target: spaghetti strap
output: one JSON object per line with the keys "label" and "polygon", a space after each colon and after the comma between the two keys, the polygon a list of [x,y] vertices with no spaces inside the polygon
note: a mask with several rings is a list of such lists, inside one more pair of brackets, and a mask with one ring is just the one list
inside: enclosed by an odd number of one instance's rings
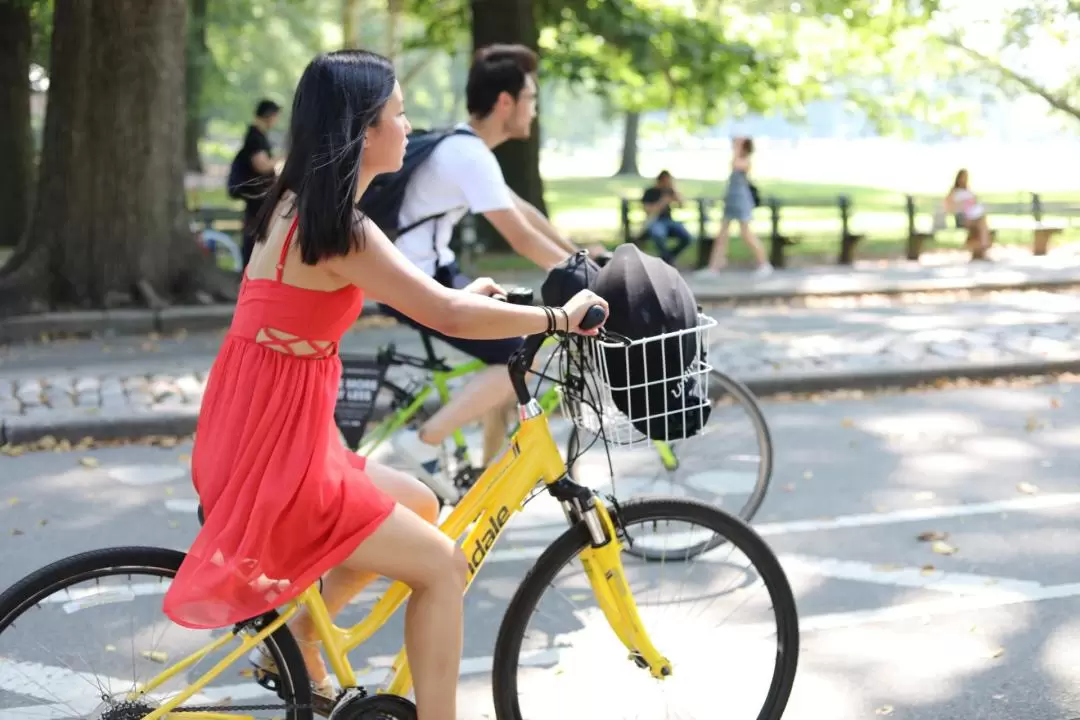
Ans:
{"label": "spaghetti strap", "polygon": [[288,251],[290,247],[298,225],[298,217],[294,217],[280,253],[279,261],[276,267],[276,279],[278,283],[283,282],[283,278],[284,266]]}

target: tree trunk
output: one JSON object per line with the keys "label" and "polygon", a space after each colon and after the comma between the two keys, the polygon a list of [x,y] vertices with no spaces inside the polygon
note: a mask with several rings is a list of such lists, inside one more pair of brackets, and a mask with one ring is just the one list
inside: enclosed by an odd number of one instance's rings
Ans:
{"label": "tree trunk", "polygon": [[[502,0],[493,3],[487,0],[471,0],[473,50],[495,43],[519,43],[538,51],[538,31],[533,12],[533,0]],[[531,136],[527,141],[508,141],[495,150],[507,183],[516,193],[546,214],[542,181],[539,170],[540,129],[538,118],[533,124]]]}
{"label": "tree trunk", "polygon": [[639,177],[640,173],[638,165],[638,141],[640,122],[640,112],[627,112],[625,116],[624,133],[624,139],[620,165],[616,175]]}
{"label": "tree trunk", "polygon": [[343,38],[342,49],[353,49],[358,47],[358,28],[357,24],[360,12],[361,0],[342,0],[342,26]]}
{"label": "tree trunk", "polygon": [[208,56],[207,37],[207,10],[208,0],[191,0],[186,53],[186,113],[184,153],[186,170],[201,173],[203,169],[199,147],[199,142],[205,133],[206,121],[203,111],[202,94],[205,68]]}
{"label": "tree trunk", "polygon": [[404,10],[404,4],[403,0],[387,0],[386,50],[386,56],[396,63],[400,60],[399,56],[401,52],[400,43],[400,28],[403,20]]}
{"label": "tree trunk", "polygon": [[[184,158],[186,0],[56,0],[51,58],[51,81],[39,183],[34,212],[21,252],[11,259],[0,289],[0,308],[9,314],[45,306],[56,309],[70,306],[103,308],[136,302],[158,308],[168,296],[207,298],[195,292],[211,277],[202,271],[206,265],[188,227],[183,188]],[[234,290],[220,289],[219,296],[229,296]]]}
{"label": "tree trunk", "polygon": [[31,43],[30,1],[26,0],[0,0],[0,48],[5,48],[0,54],[0,170],[0,246],[13,247],[18,245],[28,220],[32,182],[32,147],[29,74]]}

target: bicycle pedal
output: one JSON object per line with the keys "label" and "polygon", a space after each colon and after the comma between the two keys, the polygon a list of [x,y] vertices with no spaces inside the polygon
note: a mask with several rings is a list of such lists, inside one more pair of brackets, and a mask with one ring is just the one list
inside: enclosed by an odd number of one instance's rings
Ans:
{"label": "bicycle pedal", "polygon": [[272,675],[262,668],[253,668],[253,676],[256,683],[265,689],[276,694],[280,697],[280,683],[276,675]]}

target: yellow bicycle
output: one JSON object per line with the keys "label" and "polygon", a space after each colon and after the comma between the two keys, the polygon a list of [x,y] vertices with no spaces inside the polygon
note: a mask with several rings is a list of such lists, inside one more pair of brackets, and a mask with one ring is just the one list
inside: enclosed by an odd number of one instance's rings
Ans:
{"label": "yellow bicycle", "polygon": [[[538,557],[506,608],[491,661],[495,715],[501,720],[550,716],[547,711],[523,712],[518,699],[532,670],[546,668],[555,679],[568,671],[590,684],[592,701],[603,703],[587,717],[616,717],[606,709],[614,696],[628,692],[629,685],[610,686],[615,669],[625,666],[631,682],[667,684],[679,679],[684,663],[706,651],[705,670],[711,674],[725,655],[742,667],[752,653],[741,654],[736,641],[770,645],[763,654],[770,673],[738,678],[738,685],[761,679],[767,697],[746,714],[747,719],[778,720],[785,709],[796,672],[799,639],[796,609],[790,586],[773,552],[747,524],[715,507],[677,498],[645,498],[619,505],[572,481],[542,410],[525,385],[525,376],[545,336],[531,336],[509,367],[519,402],[521,423],[504,455],[488,468],[440,527],[448,536],[461,540],[469,564],[469,586],[493,556],[493,548],[516,513],[537,493],[538,483],[561,507],[569,525]],[[407,585],[392,582],[363,620],[346,629],[333,624],[316,585],[279,610],[221,630],[204,642],[180,642],[176,656],[158,649],[157,640],[173,627],[160,612],[160,597],[185,557],[180,551],[151,547],[115,547],[86,552],[60,560],[20,580],[0,596],[0,718],[78,718],[94,720],[220,720],[260,716],[308,720],[317,712],[336,720],[415,720],[416,709],[408,698],[413,683],[404,647],[389,664],[386,682],[370,692],[347,656],[388,622],[410,594]],[[769,598],[753,606],[775,624],[775,631],[750,622],[712,648],[700,628],[689,633],[689,641],[666,646],[649,631],[662,617],[641,611],[638,599],[655,588],[627,572],[665,567],[663,553],[651,552],[647,560],[621,552],[633,540],[630,527],[654,529],[677,521],[723,539],[721,547],[693,558],[673,558],[679,577],[699,561],[709,569],[704,583],[692,583],[694,592],[711,601],[748,603],[742,594],[764,586]],[[596,606],[572,614],[574,628],[591,618],[598,621],[601,644],[606,644],[606,666],[590,667],[567,659],[587,643],[569,644],[549,629],[539,652],[523,650],[527,627],[546,588],[575,559],[584,567],[572,599],[588,592]],[[303,606],[312,614],[330,667],[342,688],[331,708],[317,708],[300,651],[285,623]],[[259,644],[273,658],[276,674],[240,670],[247,679],[236,685],[236,671],[226,672]],[[707,674],[695,690],[710,695],[704,717],[717,717],[716,677]],[[104,675],[93,675],[82,667],[91,649],[103,655]],[[98,611],[132,608],[133,618],[127,622],[97,618]],[[85,617],[85,630],[58,631],[61,619]],[[43,650],[54,647],[64,655],[59,665],[44,663]],[[561,343],[602,346],[604,340],[567,336]],[[749,560],[748,568],[731,573],[733,550]],[[730,575],[738,587],[714,588],[718,577]],[[586,320],[595,327],[603,318],[597,307]],[[263,692],[262,702],[243,702],[257,697],[248,690]],[[234,683],[223,691],[220,684],[226,676]],[[139,613],[135,603],[149,598]],[[563,660],[543,659],[553,652]],[[542,691],[545,704],[554,697]],[[129,647],[132,658],[120,659]]]}

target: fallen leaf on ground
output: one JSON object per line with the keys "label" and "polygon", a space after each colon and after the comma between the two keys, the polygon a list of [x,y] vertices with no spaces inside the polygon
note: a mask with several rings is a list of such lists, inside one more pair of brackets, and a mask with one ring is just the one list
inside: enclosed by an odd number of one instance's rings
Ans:
{"label": "fallen leaf on ground", "polygon": [[17,529],[12,529],[11,534],[13,536],[18,536],[26,534],[22,531],[22,530],[15,528]]}
{"label": "fallen leaf on ground", "polygon": [[16,505],[20,502],[18,498],[14,497],[12,497],[7,500],[7,506],[12,507]]}
{"label": "fallen leaf on ground", "polygon": [[840,423],[842,427],[847,428],[853,428],[854,424],[853,420],[849,418],[843,418]]}
{"label": "fallen leaf on ground", "polygon": [[79,463],[83,466],[89,468],[94,468],[99,467],[100,463],[97,458],[87,456],[87,457],[80,458]]}
{"label": "fallen leaf on ground", "polygon": [[142,651],[141,656],[156,663],[163,664],[167,661],[167,653],[160,651]]}
{"label": "fallen leaf on ground", "polygon": [[105,650],[108,652],[114,652],[117,650],[116,646],[110,644],[105,646]]}
{"label": "fallen leaf on ground", "polygon": [[920,491],[914,494],[915,499],[921,501],[930,500],[934,498],[935,494],[931,491]]}
{"label": "fallen leaf on ground", "polygon": [[880,716],[885,716],[890,715],[894,712],[894,707],[890,705],[885,705],[876,709],[875,713]]}
{"label": "fallen leaf on ground", "polygon": [[921,575],[927,576],[932,574],[936,572],[936,568],[932,565],[924,565],[921,569]]}
{"label": "fallen leaf on ground", "polygon": [[1021,482],[1017,484],[1017,490],[1022,493],[1029,494],[1035,494],[1038,490],[1037,486],[1028,482]]}
{"label": "fallen leaf on ground", "polygon": [[950,555],[956,553],[957,549],[948,543],[941,540],[935,540],[931,546],[931,550],[937,554]]}
{"label": "fallen leaf on ground", "polygon": [[917,536],[917,540],[921,542],[928,542],[948,539],[947,538],[949,533],[937,531],[924,531]]}
{"label": "fallen leaf on ground", "polygon": [[992,659],[998,658],[1004,655],[1005,649],[1000,647],[993,650],[988,653],[988,657]]}
{"label": "fallen leaf on ground", "polygon": [[812,479],[813,477],[813,472],[809,470],[805,470],[803,474],[803,478],[807,480]]}
{"label": "fallen leaf on ground", "polygon": [[1025,427],[1026,431],[1031,432],[1039,428],[1041,425],[1040,421],[1034,417],[1030,417],[1026,420]]}
{"label": "fallen leaf on ground", "polygon": [[1050,403],[1051,408],[1057,409],[1061,407],[1062,404],[1060,398],[1051,398]]}
{"label": "fallen leaf on ground", "polygon": [[38,525],[40,526],[44,526],[48,524],[48,519],[42,519],[38,521]]}

